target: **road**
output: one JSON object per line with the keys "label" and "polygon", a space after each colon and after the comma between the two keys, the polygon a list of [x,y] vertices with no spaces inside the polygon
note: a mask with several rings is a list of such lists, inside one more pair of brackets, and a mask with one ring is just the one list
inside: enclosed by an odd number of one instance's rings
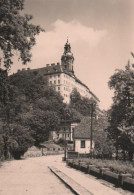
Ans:
{"label": "road", "polygon": [[[38,157],[36,158],[32,158],[21,160],[17,160],[5,162],[1,168],[0,166],[0,195],[63,195],[63,194],[67,195],[71,195],[72,193],[52,172],[48,169],[48,165],[51,164],[52,157]],[[55,160],[56,156],[54,156]]]}
{"label": "road", "polygon": [[124,195],[129,195],[133,193],[131,193],[123,190],[119,188],[116,188],[111,184],[102,180],[99,180],[92,176],[66,166],[66,165],[62,160],[61,161],[62,157],[61,155],[56,155],[58,156],[47,156],[32,158],[30,158],[19,160],[8,161],[3,163],[2,167],[0,167],[0,195],[50,195],[48,194],[54,195],[58,195],[62,194],[66,195],[73,194],[48,168],[48,166],[54,166],[70,177],[82,186],[84,187],[95,195],[119,195],[123,194]]}

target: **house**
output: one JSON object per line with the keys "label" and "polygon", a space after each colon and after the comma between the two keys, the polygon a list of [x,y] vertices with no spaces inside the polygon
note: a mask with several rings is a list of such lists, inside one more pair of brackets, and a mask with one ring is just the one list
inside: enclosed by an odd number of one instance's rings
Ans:
{"label": "house", "polygon": [[[75,126],[74,133],[74,151],[79,153],[82,154],[87,154],[91,152],[91,139],[90,141],[91,134],[91,130],[90,132],[91,127],[89,123],[89,125],[85,124],[84,125],[80,125],[76,127]],[[92,150],[94,147],[94,141],[92,141]]]}
{"label": "house", "polygon": [[80,120],[66,120],[61,121],[61,122],[59,126],[59,130],[57,131],[51,131],[49,136],[49,140],[57,140],[61,138],[62,138],[68,141],[72,141],[73,142],[74,129],[80,122]]}
{"label": "house", "polygon": [[62,147],[56,144],[52,141],[47,141],[45,142],[40,144],[40,146],[42,153],[42,157],[43,155],[58,154],[63,154],[64,152],[64,147]]}

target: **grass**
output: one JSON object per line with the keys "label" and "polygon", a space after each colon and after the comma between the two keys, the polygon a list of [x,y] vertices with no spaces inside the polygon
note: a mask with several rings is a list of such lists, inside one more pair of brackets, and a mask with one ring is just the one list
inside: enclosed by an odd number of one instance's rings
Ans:
{"label": "grass", "polygon": [[125,161],[115,160],[111,160],[97,159],[81,158],[77,159],[74,159],[77,161],[84,162],[89,165],[96,165],[97,168],[109,168],[110,170],[111,171],[115,173],[122,174],[127,174],[125,173],[132,174],[133,179],[134,177],[134,162]]}

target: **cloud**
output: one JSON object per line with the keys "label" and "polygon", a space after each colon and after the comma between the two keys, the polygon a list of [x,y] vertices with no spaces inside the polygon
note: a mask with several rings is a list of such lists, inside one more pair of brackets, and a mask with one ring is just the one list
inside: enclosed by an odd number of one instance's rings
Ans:
{"label": "cloud", "polygon": [[45,66],[46,63],[51,63],[59,61],[63,52],[63,48],[68,36],[74,51],[80,51],[81,54],[84,48],[92,48],[98,45],[102,38],[106,35],[106,31],[104,30],[95,30],[92,28],[83,25],[76,20],[71,21],[69,22],[65,22],[61,20],[57,20],[52,25],[51,23],[52,29],[51,31],[47,31],[44,33],[40,33],[40,34],[37,38],[36,42],[36,46],[34,47],[32,52],[33,54],[32,62],[32,66],[35,67]]}
{"label": "cloud", "polygon": [[[104,39],[107,35],[108,34],[106,30],[94,30],[93,28],[82,25],[81,23],[76,20],[73,20],[69,22],[67,22],[60,20],[58,20],[51,24],[51,30],[47,31],[44,34],[43,32],[39,34],[40,35],[36,37],[36,44],[33,49],[32,52],[32,61],[27,67],[34,69],[46,66],[46,64],[60,62],[61,56],[62,55],[64,50],[64,46],[68,37],[71,45],[75,60],[74,65],[74,70],[77,77],[90,88],[93,89],[93,93],[94,93],[99,96],[100,92],[97,93],[98,87],[98,82],[100,83],[101,82],[96,80],[95,76],[96,74],[98,79],[99,78],[100,72],[99,70],[94,73],[92,73],[95,67],[94,59],[96,59],[95,52],[96,54],[96,49],[102,44]],[[14,67],[12,67],[12,72],[16,72],[16,69],[21,69],[22,67],[21,63],[19,63],[18,64],[17,59]],[[16,66],[17,63],[17,67]]]}

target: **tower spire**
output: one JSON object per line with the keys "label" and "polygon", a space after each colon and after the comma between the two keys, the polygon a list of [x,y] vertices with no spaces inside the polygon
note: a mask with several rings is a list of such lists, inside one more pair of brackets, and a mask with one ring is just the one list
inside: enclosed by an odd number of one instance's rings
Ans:
{"label": "tower spire", "polygon": [[74,59],[73,54],[71,51],[71,47],[69,42],[68,44],[68,35],[67,37],[67,41],[64,47],[64,52],[61,58],[61,63],[65,70],[71,73],[73,73],[73,63]]}
{"label": "tower spire", "polygon": [[67,44],[68,42],[68,35],[67,37]]}

